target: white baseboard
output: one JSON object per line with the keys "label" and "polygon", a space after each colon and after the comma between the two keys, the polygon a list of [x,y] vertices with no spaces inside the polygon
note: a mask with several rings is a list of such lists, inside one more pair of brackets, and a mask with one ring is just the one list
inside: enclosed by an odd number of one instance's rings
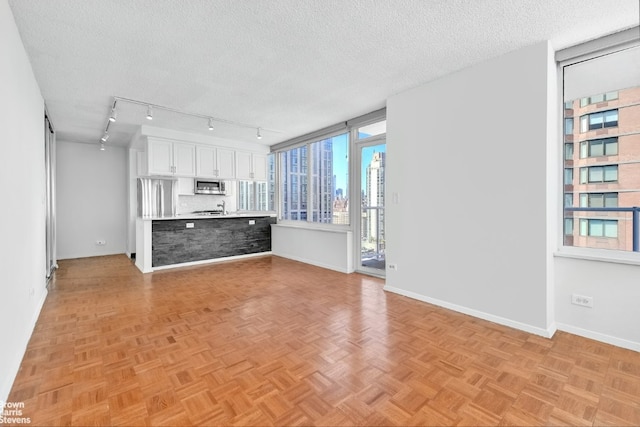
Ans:
{"label": "white baseboard", "polygon": [[[39,302],[31,318],[29,332],[20,345],[15,348],[10,349],[21,355],[13,366],[3,367],[3,371],[8,374],[4,379],[3,383],[0,388],[0,402],[7,402],[8,397],[21,365],[23,357],[26,352],[27,347],[34,330],[41,311],[49,291],[45,287]],[[0,414],[2,411],[0,407]]]}
{"label": "white baseboard", "polygon": [[597,332],[584,329],[575,326],[559,323],[557,325],[558,330],[591,339],[638,352],[640,352],[640,343]]}
{"label": "white baseboard", "polygon": [[306,258],[293,255],[280,253],[276,253],[275,255],[280,257],[285,258],[304,263],[316,266],[347,274],[353,273],[353,271],[348,271],[348,269],[339,267],[333,265],[327,264]]}
{"label": "white baseboard", "polygon": [[386,285],[383,290],[391,292],[434,305],[465,314],[495,323],[537,335],[547,338],[551,338],[557,329],[555,324],[545,329],[487,313],[466,307],[454,304],[412,292]]}

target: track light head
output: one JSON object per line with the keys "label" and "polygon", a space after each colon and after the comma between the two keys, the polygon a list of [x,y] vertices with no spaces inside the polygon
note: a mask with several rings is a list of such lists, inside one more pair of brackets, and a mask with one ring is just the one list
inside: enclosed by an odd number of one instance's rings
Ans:
{"label": "track light head", "polygon": [[211,118],[209,119],[208,128],[211,132],[212,131],[214,130],[213,121],[213,119]]}
{"label": "track light head", "polygon": [[104,143],[101,143],[100,146],[100,151],[105,151],[105,147]]}
{"label": "track light head", "polygon": [[117,113],[116,113],[115,109],[112,109],[111,116],[110,114],[109,121],[111,122],[115,122],[117,117]]}
{"label": "track light head", "polygon": [[147,118],[149,120],[153,120],[153,112],[152,107],[153,106],[149,105],[147,111],[146,119]]}
{"label": "track light head", "polygon": [[102,142],[106,142],[108,140],[109,136],[109,134],[105,132],[105,133],[101,139]]}
{"label": "track light head", "polygon": [[259,126],[257,129],[257,133],[256,135],[257,139],[262,139],[262,135],[261,134]]}

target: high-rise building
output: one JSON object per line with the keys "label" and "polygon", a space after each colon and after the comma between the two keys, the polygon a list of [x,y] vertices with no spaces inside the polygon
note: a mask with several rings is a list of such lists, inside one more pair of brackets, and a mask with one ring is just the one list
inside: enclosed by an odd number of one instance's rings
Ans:
{"label": "high-rise building", "polygon": [[375,152],[370,163],[367,167],[366,172],[366,192],[367,208],[364,222],[366,227],[366,233],[362,236],[367,236],[369,240],[376,241],[380,243],[384,242],[384,209],[385,203],[384,199],[385,167],[385,152]]}
{"label": "high-rise building", "polygon": [[[314,222],[332,223],[333,219],[333,203],[335,187],[335,178],[333,168],[333,162],[332,139],[327,139],[309,145],[300,147],[281,153],[281,175],[283,179],[281,196],[284,215],[284,219],[299,220],[307,220],[310,214]],[[307,162],[307,157],[310,153],[312,161],[311,179],[312,201],[311,213],[307,204],[307,200],[309,188]]]}
{"label": "high-rise building", "polygon": [[564,113],[564,204],[565,208],[564,223],[564,244],[569,246],[624,250],[633,251],[633,213],[618,208],[640,207],[640,87],[633,87],[566,101]]}

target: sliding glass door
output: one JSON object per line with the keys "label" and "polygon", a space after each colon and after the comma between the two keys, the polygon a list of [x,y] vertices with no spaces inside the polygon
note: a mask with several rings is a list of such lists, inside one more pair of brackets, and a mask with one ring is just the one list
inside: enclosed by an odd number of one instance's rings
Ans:
{"label": "sliding glass door", "polygon": [[45,113],[44,139],[46,190],[46,214],[45,223],[46,255],[45,274],[47,279],[49,279],[57,265],[56,252],[55,213],[55,136],[51,122]]}
{"label": "sliding glass door", "polygon": [[360,174],[358,190],[360,210],[358,218],[359,248],[358,271],[379,276],[385,276],[385,180],[386,142],[383,136],[364,142],[358,143],[359,165]]}

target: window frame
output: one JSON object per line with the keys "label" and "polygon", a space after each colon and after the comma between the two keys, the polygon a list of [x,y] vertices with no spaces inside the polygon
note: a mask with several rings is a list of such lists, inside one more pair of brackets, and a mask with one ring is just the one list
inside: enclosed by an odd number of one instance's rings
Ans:
{"label": "window frame", "polygon": [[[358,139],[354,136],[356,129],[387,120],[386,113],[386,107],[363,115],[293,139],[271,146],[271,152],[276,155],[276,206],[278,222],[284,225],[305,228],[340,232],[353,230],[356,225],[356,219],[351,203],[354,199],[353,192],[356,176],[354,150]],[[337,136],[347,133],[348,180],[346,189],[349,199],[348,225],[312,222],[308,220],[295,220],[283,219],[282,206],[283,202],[281,193],[282,185],[280,153],[299,147],[309,145],[313,143]],[[311,168],[307,167],[307,184],[311,186]],[[372,140],[379,138],[386,138],[386,132],[378,135],[368,137]],[[307,198],[308,207],[312,201],[308,191]],[[310,166],[310,161],[308,156],[307,161]]]}
{"label": "window frame", "polygon": [[[619,143],[618,136],[605,138],[584,140],[580,142],[580,149],[579,158],[583,159],[601,157],[615,156],[619,155]],[[594,144],[602,144],[602,148],[603,154],[595,155],[592,153]],[[607,153],[607,147],[614,145],[616,146],[615,153]]]}
{"label": "window frame", "polygon": [[[563,171],[566,164],[562,159],[564,158],[564,148],[563,144],[566,140],[564,121],[565,116],[564,79],[564,67],[580,63],[606,55],[613,54],[631,49],[640,48],[640,41],[637,37],[639,26],[635,27],[592,40],[584,43],[560,50],[555,53],[557,77],[557,103],[558,107],[554,107],[558,118],[557,134],[559,142],[556,146],[560,169],[558,173],[558,189],[559,193],[555,197],[564,199],[565,185]],[[608,249],[589,247],[580,247],[566,244],[565,227],[565,219],[567,215],[562,202],[554,206],[561,206],[556,211],[558,227],[555,227],[557,240],[557,249],[553,252],[553,256],[613,263],[636,265],[640,265],[640,253],[626,250]],[[578,217],[571,214],[568,218],[574,218],[574,233],[579,233]],[[578,118],[574,116],[574,129],[581,124],[575,122]],[[580,103],[579,97],[575,102]],[[579,134],[579,128],[575,132]]]}
{"label": "window frame", "polygon": [[[348,218],[349,224],[335,224],[331,223],[314,221],[313,208],[315,199],[314,198],[313,185],[314,173],[313,169],[314,165],[314,161],[312,151],[312,145],[337,136],[346,135],[347,141],[346,149],[349,162],[347,166],[347,170],[349,174],[348,179],[347,186],[351,187],[351,167],[352,155],[351,151],[352,143],[350,130],[342,130],[342,129],[323,135],[314,135],[313,138],[301,143],[293,144],[289,147],[284,148],[273,151],[277,156],[276,173],[278,183],[276,187],[278,195],[277,214],[279,223],[315,228],[323,228],[351,230],[352,218],[352,212],[349,210]],[[298,219],[284,218],[282,192],[283,178],[281,174],[281,155],[296,148],[306,147],[306,183],[307,187],[306,208],[306,218],[302,219]],[[349,190],[348,194],[352,194]]]}
{"label": "window frame", "polygon": [[[614,127],[618,127],[619,117],[619,111],[618,107],[613,109],[610,109],[588,113],[580,116],[580,133],[586,133],[591,131],[610,128]],[[604,119],[607,117],[607,113],[611,113],[615,111],[616,119],[617,120],[608,122]],[[592,119],[598,119],[599,117],[601,120],[601,126],[596,126],[592,123]],[[608,126],[607,123],[614,123]]]}
{"label": "window frame", "polygon": [[[579,218],[579,226],[578,228],[580,237],[590,237],[612,239],[619,239],[619,233],[618,220],[616,219],[588,218]],[[606,236],[607,224],[615,223],[616,235],[614,236]],[[599,222],[602,228],[602,234],[595,234],[591,232]],[[583,234],[583,224],[585,225],[584,229],[587,231]]]}

